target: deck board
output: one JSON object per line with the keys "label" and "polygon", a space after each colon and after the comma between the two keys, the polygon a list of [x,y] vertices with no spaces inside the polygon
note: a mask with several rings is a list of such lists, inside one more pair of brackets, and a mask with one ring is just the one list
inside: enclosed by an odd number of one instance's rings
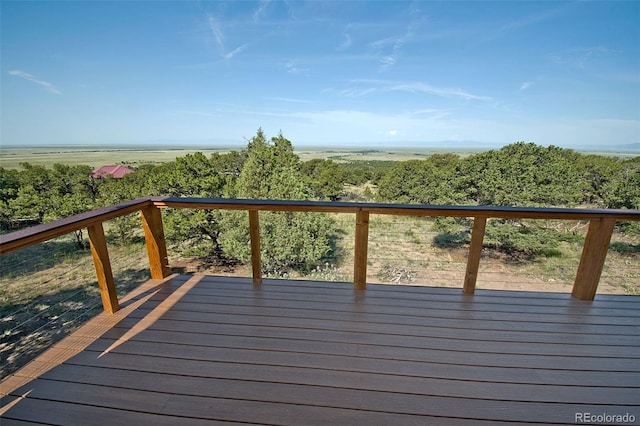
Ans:
{"label": "deck board", "polygon": [[[109,322],[105,329],[89,324],[29,366],[32,376],[19,372],[4,384],[0,423],[107,424],[119,423],[160,424],[323,424],[566,424],[574,422],[576,412],[632,414],[640,421],[640,297],[598,296],[593,303],[576,300],[564,294],[478,290],[477,295],[463,295],[459,289],[406,286],[370,285],[366,291],[355,291],[344,284],[270,280],[256,287],[248,279],[179,275],[161,282],[151,282],[123,304],[123,311],[108,319],[103,314],[94,321]],[[74,356],[52,368],[61,351],[77,349]]]}

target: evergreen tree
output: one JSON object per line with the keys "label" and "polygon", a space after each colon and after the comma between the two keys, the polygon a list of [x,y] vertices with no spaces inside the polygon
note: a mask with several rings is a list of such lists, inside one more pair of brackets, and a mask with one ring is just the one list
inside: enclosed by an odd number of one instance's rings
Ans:
{"label": "evergreen tree", "polygon": [[[279,212],[261,212],[260,219],[261,253],[263,270],[268,273],[281,274],[291,269],[306,270],[312,267],[330,251],[330,241],[334,232],[334,224],[330,218],[322,214]],[[290,142],[281,133],[268,142],[261,128],[247,145],[247,157],[235,187],[234,194],[239,198],[301,200],[311,199],[312,190],[300,170],[300,162]],[[246,212],[228,212],[225,216],[225,232],[222,238],[225,253],[245,262],[250,260],[249,230]]]}

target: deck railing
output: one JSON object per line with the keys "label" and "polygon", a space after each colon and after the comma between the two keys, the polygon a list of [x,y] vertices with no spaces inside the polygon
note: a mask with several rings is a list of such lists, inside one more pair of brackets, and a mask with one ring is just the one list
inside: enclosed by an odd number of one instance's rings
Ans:
{"label": "deck railing", "polygon": [[116,312],[119,308],[103,225],[106,221],[135,212],[140,210],[146,242],[151,278],[160,279],[169,275],[170,271],[160,208],[174,208],[236,210],[248,211],[251,242],[251,258],[253,282],[259,284],[262,280],[260,249],[259,211],[349,213],[355,215],[354,287],[357,291],[366,289],[368,250],[368,228],[370,214],[389,215],[444,217],[473,217],[473,225],[463,289],[466,294],[474,294],[487,218],[552,219],[581,220],[590,221],[572,291],[574,297],[584,300],[593,300],[595,296],[616,221],[640,221],[640,210],[500,207],[492,206],[446,206],[401,204],[326,202],[314,201],[223,199],[164,197],[146,197],[112,206],[106,207],[0,236],[0,255],[5,255],[87,227],[99,286],[105,312]]}

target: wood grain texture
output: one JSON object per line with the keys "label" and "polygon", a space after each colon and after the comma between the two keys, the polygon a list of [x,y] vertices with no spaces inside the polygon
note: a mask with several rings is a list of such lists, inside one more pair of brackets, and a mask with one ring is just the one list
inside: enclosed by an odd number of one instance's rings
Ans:
{"label": "wood grain texture", "polygon": [[141,210],[141,214],[147,249],[151,278],[156,279],[160,279],[164,278],[170,274],[170,269],[168,263],[168,258],[163,224],[160,209],[154,206],[150,206]]}
{"label": "wood grain texture", "polygon": [[260,239],[259,210],[249,210],[249,217],[250,237],[251,251],[252,279],[254,284],[260,284],[262,280],[261,248]]}
{"label": "wood grain texture", "polygon": [[[92,339],[82,352],[9,392],[2,404],[14,403],[0,417],[2,424],[41,422],[56,424],[178,424],[227,423],[301,425],[308,424],[446,424],[461,425],[520,424],[571,424],[576,412],[632,413],[638,419],[640,394],[640,297],[603,295],[589,303],[561,294],[478,290],[474,296],[462,294],[459,289],[371,285],[362,293],[348,284],[265,279],[258,288],[247,278],[176,276],[149,284],[124,304],[133,308],[100,334],[89,324],[79,330],[76,340]],[[111,315],[103,314],[94,320],[102,325]]]}
{"label": "wood grain texture", "polygon": [[572,292],[574,297],[584,300],[593,300],[595,296],[600,278],[603,268],[616,220],[612,218],[599,218],[590,220],[589,228],[585,240]]}
{"label": "wood grain texture", "polygon": [[466,294],[474,294],[479,267],[487,219],[484,217],[475,217],[472,230],[471,241],[469,251],[464,283],[463,286],[463,292]]}
{"label": "wood grain texture", "polygon": [[101,223],[88,226],[88,231],[91,251],[94,262],[97,278],[104,310],[109,313],[113,313],[119,310],[119,304],[109,256],[103,227]]}
{"label": "wood grain texture", "polygon": [[364,211],[375,214],[431,216],[470,217],[484,216],[490,218],[566,219],[571,220],[587,220],[600,217],[609,217],[618,220],[629,220],[636,221],[640,220],[640,210],[612,209],[545,208],[496,206],[463,206],[441,205],[408,204],[342,202],[335,202],[296,200],[269,200],[247,199],[197,198],[165,197],[148,197],[151,202],[160,207],[244,210],[257,209],[263,211],[322,212],[345,213],[355,213],[359,211]]}
{"label": "wood grain texture", "polygon": [[24,229],[7,234],[0,235],[0,256],[5,255],[36,244],[61,236],[71,233],[77,230],[81,229],[138,211],[144,207],[152,205],[150,196],[115,205],[101,208],[87,212]]}
{"label": "wood grain texture", "polygon": [[366,289],[368,252],[368,239],[369,213],[365,211],[360,210],[356,212],[355,236],[354,253],[354,288],[357,290],[362,290]]}

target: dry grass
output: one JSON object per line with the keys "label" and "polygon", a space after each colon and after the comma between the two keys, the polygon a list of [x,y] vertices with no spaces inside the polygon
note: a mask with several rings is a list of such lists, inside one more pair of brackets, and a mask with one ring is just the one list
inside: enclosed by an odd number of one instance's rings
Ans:
{"label": "dry grass", "polygon": [[[2,338],[0,345],[0,377],[6,376],[101,311],[102,307],[92,258],[88,249],[79,249],[72,236],[66,236],[2,257],[0,268],[0,331]],[[149,278],[145,249],[139,244],[125,247],[112,244],[109,248],[118,294],[122,296]]]}

